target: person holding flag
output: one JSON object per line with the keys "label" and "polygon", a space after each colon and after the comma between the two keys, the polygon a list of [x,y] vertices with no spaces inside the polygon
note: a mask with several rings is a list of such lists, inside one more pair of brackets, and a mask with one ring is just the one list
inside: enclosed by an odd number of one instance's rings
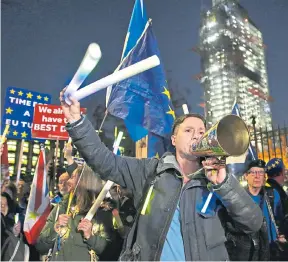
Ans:
{"label": "person holding flag", "polygon": [[48,253],[48,257],[53,261],[90,261],[107,260],[114,260],[118,258],[112,255],[117,252],[112,253],[109,251],[112,241],[116,236],[112,223],[112,213],[104,208],[100,208],[95,216],[91,220],[84,218],[103,187],[103,181],[86,165],[78,167],[74,172],[70,180],[72,190],[68,198],[64,198],[51,212],[43,229],[37,241],[36,246],[37,250],[43,255]]}

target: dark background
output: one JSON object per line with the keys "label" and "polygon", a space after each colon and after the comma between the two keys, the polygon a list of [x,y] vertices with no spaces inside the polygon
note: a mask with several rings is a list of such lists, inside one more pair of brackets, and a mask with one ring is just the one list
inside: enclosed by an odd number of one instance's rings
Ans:
{"label": "dark background", "polygon": [[[59,91],[68,83],[76,71],[83,57],[88,46],[92,42],[97,42],[102,48],[102,58],[96,69],[92,72],[84,84],[88,84],[113,72],[119,63],[126,34],[134,2],[129,0],[2,0],[2,47],[1,111],[2,110],[6,87],[12,86],[50,93],[53,97],[52,103],[58,104]],[[198,30],[200,22],[200,10],[210,5],[212,0],[144,0],[148,16],[153,19],[153,26],[169,82],[169,86],[176,101],[176,107],[186,102],[189,106],[190,111],[203,113],[203,109],[197,105],[202,102],[202,89],[199,82],[193,79],[193,75],[200,73],[200,59],[198,55],[191,51],[192,47],[198,44]],[[285,118],[287,123],[288,101],[287,81],[288,43],[287,27],[288,23],[288,0],[243,0],[239,2],[248,10],[250,16],[263,33],[263,37],[266,45],[268,76],[271,95],[274,99],[272,105],[272,113],[273,123],[283,125]],[[97,127],[104,113],[105,91],[101,91],[83,100],[82,105],[88,108],[89,116]]]}

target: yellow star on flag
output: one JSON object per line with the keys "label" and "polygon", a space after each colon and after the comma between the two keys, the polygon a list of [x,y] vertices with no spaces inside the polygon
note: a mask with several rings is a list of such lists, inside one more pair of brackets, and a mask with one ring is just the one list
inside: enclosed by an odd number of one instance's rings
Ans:
{"label": "yellow star on flag", "polygon": [[18,134],[19,133],[15,130],[13,133],[14,136],[17,136]]}
{"label": "yellow star on flag", "polygon": [[46,95],[44,98],[45,101],[48,101],[49,99]]}
{"label": "yellow star on flag", "polygon": [[159,153],[157,152],[155,156],[158,160],[160,157],[159,158]]}
{"label": "yellow star on flag", "polygon": [[37,98],[39,100],[41,100],[42,96],[41,98],[41,95],[38,95]]}
{"label": "yellow star on flag", "polygon": [[27,98],[28,98],[32,99],[33,95],[30,91],[29,93],[26,94]]}
{"label": "yellow star on flag", "polygon": [[22,90],[21,92],[20,90],[18,93],[19,96],[22,96],[23,94]]}
{"label": "yellow star on flag", "polygon": [[175,113],[169,105],[169,111],[165,113],[172,115],[174,120],[175,118]]}
{"label": "yellow star on flag", "polygon": [[12,88],[10,91],[11,94],[14,94],[15,92],[14,88],[13,90]]}
{"label": "yellow star on flag", "polygon": [[24,138],[26,138],[28,134],[24,131],[24,132],[21,133],[21,137]]}
{"label": "yellow star on flag", "polygon": [[28,218],[31,219],[36,220],[36,219],[39,215],[34,211],[32,212],[30,212]]}
{"label": "yellow star on flag", "polygon": [[171,99],[171,98],[169,90],[165,87],[164,88],[164,92],[161,93],[165,94],[168,98],[170,101]]}
{"label": "yellow star on flag", "polygon": [[13,108],[12,110],[9,106],[7,109],[6,107],[6,114],[12,114],[13,110]]}

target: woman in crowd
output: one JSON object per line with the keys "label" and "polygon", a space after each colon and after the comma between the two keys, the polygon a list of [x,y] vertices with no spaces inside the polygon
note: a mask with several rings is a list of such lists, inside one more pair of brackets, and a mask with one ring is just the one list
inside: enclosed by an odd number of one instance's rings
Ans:
{"label": "woman in crowd", "polygon": [[2,191],[1,196],[1,248],[5,241],[8,236],[6,233],[6,230],[13,232],[14,235],[18,237],[20,233],[21,229],[21,225],[19,221],[15,224],[14,214],[15,207],[14,203],[12,199],[8,193]]}
{"label": "woman in crowd", "polygon": [[[113,229],[112,222],[112,214],[110,210],[99,208],[91,222],[84,218],[103,187],[103,181],[87,166],[85,165],[76,169],[69,180],[71,188],[69,199],[64,199],[54,208],[49,216],[45,226],[42,231],[36,245],[36,247],[41,254],[45,254],[50,253],[53,261],[84,261],[109,260],[114,260],[118,258],[110,255],[116,252],[110,249],[112,241],[116,238],[116,233]],[[78,179],[80,179],[78,186],[76,186]],[[111,252],[103,252],[108,249]]]}

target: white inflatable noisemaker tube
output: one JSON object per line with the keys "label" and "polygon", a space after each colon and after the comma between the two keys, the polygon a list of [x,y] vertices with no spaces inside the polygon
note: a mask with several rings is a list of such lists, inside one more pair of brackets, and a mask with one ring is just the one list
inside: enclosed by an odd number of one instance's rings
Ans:
{"label": "white inflatable noisemaker tube", "polygon": [[[85,217],[85,219],[87,219],[91,221],[94,216],[96,213],[102,202],[109,192],[114,183],[113,181],[108,180],[102,189],[100,193],[94,203]],[[113,153],[116,154],[118,150],[119,146],[123,136],[123,132],[121,131],[120,131],[115,141],[113,147],[114,145]]]}
{"label": "white inflatable noisemaker tube", "polygon": [[[159,58],[155,55],[134,64],[121,70],[115,72],[101,79],[96,81],[85,87],[75,92],[71,95],[74,98],[79,101],[84,98],[96,92],[109,86],[117,83],[128,78],[143,72],[159,65],[161,63],[160,62]],[[67,104],[71,105],[71,102],[65,100]]]}
{"label": "white inflatable noisemaker tube", "polygon": [[97,43],[91,43],[88,47],[88,48],[82,61],[79,67],[71,81],[68,86],[64,94],[65,99],[65,101],[67,96],[73,94],[80,87],[83,82],[91,72],[96,66],[100,60],[102,55],[100,47]]}

